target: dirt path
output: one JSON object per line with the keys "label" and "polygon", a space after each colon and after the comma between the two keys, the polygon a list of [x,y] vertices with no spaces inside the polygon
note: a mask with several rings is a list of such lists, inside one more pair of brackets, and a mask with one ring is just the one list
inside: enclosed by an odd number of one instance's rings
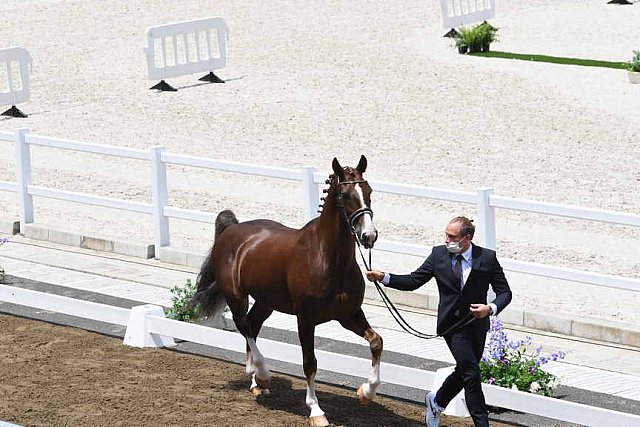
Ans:
{"label": "dirt path", "polygon": [[[0,319],[0,350],[3,362],[0,366],[0,420],[31,426],[307,426],[308,411],[304,403],[306,385],[300,379],[280,374],[274,374],[270,395],[254,398],[248,391],[249,381],[242,366],[214,359],[166,350],[133,348],[122,345],[121,340],[78,329],[53,325],[43,322],[2,315]],[[331,422],[346,426],[422,426],[423,407],[380,397],[368,406],[360,406],[352,390],[323,385],[318,386],[318,395],[322,407]],[[473,425],[470,421],[444,417],[441,426],[456,427]],[[505,424],[491,424],[498,427]]]}

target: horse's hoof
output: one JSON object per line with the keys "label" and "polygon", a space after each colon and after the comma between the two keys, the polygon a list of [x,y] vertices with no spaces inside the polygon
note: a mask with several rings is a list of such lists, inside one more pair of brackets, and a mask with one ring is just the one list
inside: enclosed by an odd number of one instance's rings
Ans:
{"label": "horse's hoof", "polygon": [[270,385],[270,378],[263,380],[256,377],[254,379],[258,387],[262,389],[268,389]]}
{"label": "horse's hoof", "polygon": [[262,395],[266,395],[270,394],[270,390],[267,388],[256,387],[252,387],[251,390],[252,394],[256,397]]}
{"label": "horse's hoof", "polygon": [[310,417],[310,425],[313,427],[321,427],[328,426],[329,424],[327,418],[323,415],[319,415],[321,416],[316,416]]}
{"label": "horse's hoof", "polygon": [[359,400],[362,405],[368,405],[371,401],[372,399],[367,398],[362,390],[362,386],[360,386],[357,391],[357,395]]}

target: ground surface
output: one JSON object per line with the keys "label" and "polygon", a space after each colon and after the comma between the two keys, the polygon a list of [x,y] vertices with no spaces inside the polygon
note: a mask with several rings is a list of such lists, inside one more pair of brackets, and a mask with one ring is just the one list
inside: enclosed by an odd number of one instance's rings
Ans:
{"label": "ground surface", "polygon": [[[280,374],[274,374],[270,395],[254,398],[248,391],[249,381],[242,366],[215,359],[161,349],[138,349],[124,346],[119,338],[108,337],[83,330],[5,315],[0,315],[0,352],[3,362],[0,366],[0,397],[0,420],[31,426],[187,426],[197,425],[218,426],[304,426],[308,424],[308,411],[304,403],[305,385],[304,380]],[[359,404],[353,390],[320,384],[318,388],[320,403],[332,424],[348,426],[421,426],[424,411],[422,407],[378,396],[374,403],[364,407]],[[459,427],[472,425],[471,421],[444,417],[441,426]],[[506,426],[495,422],[495,427]]]}

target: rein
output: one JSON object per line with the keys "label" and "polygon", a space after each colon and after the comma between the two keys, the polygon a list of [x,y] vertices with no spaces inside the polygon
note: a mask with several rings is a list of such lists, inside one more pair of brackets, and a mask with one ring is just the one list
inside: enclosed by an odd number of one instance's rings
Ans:
{"label": "rein", "polygon": [[[440,334],[427,334],[414,329],[403,317],[400,312],[387,295],[378,281],[374,281],[375,286],[385,305],[398,325],[406,332],[418,338],[425,339],[430,339],[443,336],[461,328],[469,324],[476,319],[469,311],[465,317],[460,319],[445,331]],[[357,210],[348,216],[343,206],[342,208],[343,216],[353,235],[357,244],[358,250],[367,271],[371,271],[371,249],[369,249],[369,261],[367,262],[362,250],[360,240],[355,229],[354,223],[362,216],[368,214],[373,219],[373,212],[371,208],[366,206]],[[366,183],[366,180],[355,180],[353,181],[347,181],[339,182],[338,185],[342,185]]]}
{"label": "rein", "polygon": [[[390,313],[394,319],[404,331],[418,338],[425,339],[430,339],[443,336],[461,328],[473,322],[475,319],[471,313],[467,313],[467,315],[459,320],[446,330],[440,334],[427,334],[414,329],[403,317],[400,312],[387,295],[378,281],[374,281],[377,290]],[[352,230],[355,236],[360,255],[367,271],[371,271],[371,250],[369,250],[369,262],[367,262],[362,251],[361,245],[353,228]]]}

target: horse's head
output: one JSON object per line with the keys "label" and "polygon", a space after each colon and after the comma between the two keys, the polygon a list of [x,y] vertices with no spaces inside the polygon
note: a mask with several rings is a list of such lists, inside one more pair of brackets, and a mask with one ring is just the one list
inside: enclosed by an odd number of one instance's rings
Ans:
{"label": "horse's head", "polygon": [[333,159],[332,166],[334,172],[337,179],[336,187],[338,200],[350,226],[354,231],[357,237],[365,248],[371,248],[377,239],[378,233],[373,223],[373,212],[371,208],[371,200],[370,198],[372,190],[367,181],[362,176],[366,169],[367,165],[367,161],[365,156],[361,156],[360,160],[356,168],[348,167],[342,167],[336,158]]}

